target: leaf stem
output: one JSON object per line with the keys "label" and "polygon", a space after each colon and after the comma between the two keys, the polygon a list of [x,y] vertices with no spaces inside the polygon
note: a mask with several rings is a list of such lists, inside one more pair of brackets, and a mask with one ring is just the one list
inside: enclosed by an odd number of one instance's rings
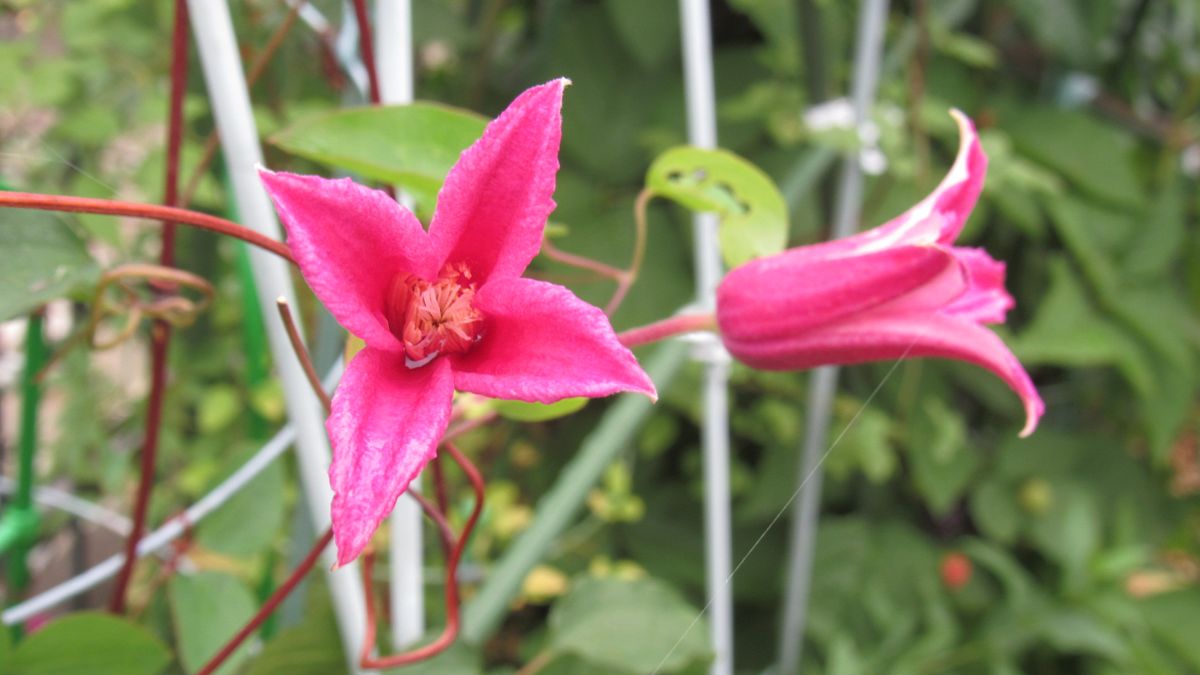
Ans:
{"label": "leaf stem", "polygon": [[627,330],[622,332],[617,335],[618,340],[625,346],[630,348],[663,340],[667,338],[686,333],[701,331],[716,331],[715,315],[709,314],[681,314],[648,325]]}

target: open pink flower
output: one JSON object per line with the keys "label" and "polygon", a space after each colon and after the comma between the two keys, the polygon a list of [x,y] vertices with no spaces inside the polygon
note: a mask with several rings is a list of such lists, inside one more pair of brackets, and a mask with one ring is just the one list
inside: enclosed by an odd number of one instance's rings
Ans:
{"label": "open pink flower", "polygon": [[339,565],[355,559],[417,473],[433,458],[449,421],[454,389],[497,398],[547,403],[568,397],[599,397],[630,390],[655,397],[655,387],[628,350],[619,344],[606,315],[560,286],[520,277],[539,249],[553,201],[561,127],[560,107],[566,80],[560,79],[525,91],[485,131],[482,138],[464,152],[445,180],[428,233],[411,213],[383,193],[343,180],[262,171],[262,178],[288,232],[288,242],[309,285],[340,323],[367,344],[350,362],[333,399],[333,409],[326,425],[334,449],[330,477],[334,492],[332,516]]}
{"label": "open pink flower", "polygon": [[760,369],[785,370],[909,357],[943,357],[971,362],[995,373],[1021,397],[1027,417],[1022,436],[1032,433],[1045,408],[1025,370],[1000,339],[981,324],[1002,322],[1014,302],[1004,288],[1004,265],[979,249],[952,246],[978,198],[988,164],[971,121],[958,111],[952,112],[960,131],[960,148],[950,172],[930,195],[902,215],[874,229],[849,238],[793,249],[748,263],[731,271],[718,288],[717,319],[726,348],[738,359]]}

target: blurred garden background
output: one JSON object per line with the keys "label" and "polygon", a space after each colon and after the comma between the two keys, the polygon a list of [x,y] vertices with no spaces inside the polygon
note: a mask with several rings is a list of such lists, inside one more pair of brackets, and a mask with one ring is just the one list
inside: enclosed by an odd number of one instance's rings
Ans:
{"label": "blurred garden background", "polygon": [[[909,0],[890,3],[872,135],[864,141],[845,121],[859,3],[839,0],[712,0],[719,144],[763,167],[787,199],[791,246],[828,238],[836,170],[846,152],[864,158],[863,229],[904,211],[942,179],[958,145],[950,107],[974,118],[991,161],[984,193],[960,241],[1005,261],[1016,306],[1000,333],[1032,374],[1048,409],[1035,435],[1019,440],[1020,402],[994,376],[965,364],[923,360],[843,368],[829,437],[841,439],[827,457],[806,634],[779,635],[790,505],[796,494],[808,374],[732,369],[732,475],[736,673],[769,672],[783,640],[803,641],[803,674],[1200,674],[1200,404],[1196,358],[1200,342],[1200,6],[1193,0]],[[682,638],[658,673],[702,673],[711,655],[700,611],[705,605],[698,365],[688,364],[660,393],[661,399],[586,496],[586,509],[558,536],[491,627],[413,673],[647,673]],[[633,203],[655,156],[687,141],[678,4],[667,0],[413,0],[417,97],[493,116],[531,84],[567,76],[554,245],[623,267],[633,246]],[[7,189],[153,202],[161,198],[173,3],[130,0],[3,0],[0,4],[0,177]],[[215,302],[173,341],[150,526],[179,513],[233,471],[284,422],[285,409],[233,240],[181,229],[176,263],[215,285]],[[134,576],[127,617],[141,632],[109,643],[161,658],[138,672],[194,673],[302,557],[313,539],[290,455],[188,535],[173,555],[147,558]],[[127,515],[133,499],[148,387],[148,327],[110,350],[67,349],[46,372],[36,462],[37,481]],[[600,399],[559,420],[489,424],[461,440],[488,480],[487,508],[461,571],[468,616],[473,598],[614,402]],[[312,2],[333,24],[324,35],[298,21],[250,90],[269,168],[331,174],[294,140],[295,130],[362,98],[338,60],[337,25],[353,16],[339,2]],[[43,265],[94,283],[95,270],[159,257],[157,228],[103,216],[49,216],[0,211],[0,277]],[[346,668],[322,576],[316,573],[223,673],[325,675]],[[55,352],[87,322],[91,289],[77,282],[64,299],[0,285],[0,475],[15,476],[25,315],[46,303],[44,329]],[[690,213],[662,200],[651,205],[646,267],[613,321],[619,331],[667,316],[694,297]],[[32,585],[4,588],[9,606],[120,549],[120,535],[56,511],[46,511],[29,561]],[[230,2],[244,63],[254,63],[284,22],[297,21],[283,0]],[[92,671],[40,670],[29,644],[48,652],[82,649],[52,623],[0,636],[0,674]],[[214,124],[195,53],[184,112],[183,177],[189,180]],[[341,355],[341,331],[309,296],[299,307],[319,366]],[[603,306],[613,284],[539,257],[532,272]],[[195,181],[193,207],[235,219],[219,160]],[[38,217],[52,235],[32,254],[6,224]],[[431,552],[428,596],[433,626],[442,612],[437,554]],[[452,514],[459,522],[470,510],[469,490],[452,469]],[[39,620],[106,604],[104,588]]]}

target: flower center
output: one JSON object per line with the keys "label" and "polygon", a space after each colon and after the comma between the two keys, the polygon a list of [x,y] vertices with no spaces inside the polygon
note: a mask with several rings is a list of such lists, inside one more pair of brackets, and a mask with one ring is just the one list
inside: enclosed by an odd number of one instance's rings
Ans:
{"label": "flower center", "polygon": [[404,345],[407,367],[419,368],[440,355],[467,352],[481,336],[482,314],[471,305],[476,287],[472,282],[470,270],[464,264],[446,265],[436,281],[431,282],[408,274],[399,274],[394,277],[385,300],[384,312],[392,332]]}

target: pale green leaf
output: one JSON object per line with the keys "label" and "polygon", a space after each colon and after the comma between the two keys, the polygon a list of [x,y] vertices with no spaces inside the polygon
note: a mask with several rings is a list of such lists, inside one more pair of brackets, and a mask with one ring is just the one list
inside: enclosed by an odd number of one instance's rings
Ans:
{"label": "pale green leaf", "polygon": [[87,252],[83,243],[63,220],[63,216],[42,211],[21,209],[0,209],[0,249],[4,254],[4,261],[0,265],[0,322],[24,314],[50,300],[69,295],[81,289],[94,285],[99,277],[100,269]]}
{"label": "pale green leaf", "polygon": [[572,414],[583,408],[589,400],[585,397],[576,397],[561,400],[551,404],[508,400],[494,400],[495,411],[505,418],[521,422],[538,422],[547,421]]}
{"label": "pale green leaf", "polygon": [[719,236],[722,253],[727,265],[733,267],[754,258],[778,253],[785,248],[788,234],[788,214],[784,198],[770,177],[745,159],[725,150],[708,150],[691,147],[677,147],[663,153],[653,162],[646,176],[645,187],[655,195],[670,199],[694,211],[717,212],[721,217]]}
{"label": "pale green leaf", "polygon": [[[180,662],[187,673],[194,673],[204,666],[253,615],[257,607],[251,592],[239,581],[229,575],[213,572],[203,572],[195,575],[174,575],[169,582],[168,592]],[[250,655],[249,644],[243,644],[215,671],[217,675],[233,675]]]}

